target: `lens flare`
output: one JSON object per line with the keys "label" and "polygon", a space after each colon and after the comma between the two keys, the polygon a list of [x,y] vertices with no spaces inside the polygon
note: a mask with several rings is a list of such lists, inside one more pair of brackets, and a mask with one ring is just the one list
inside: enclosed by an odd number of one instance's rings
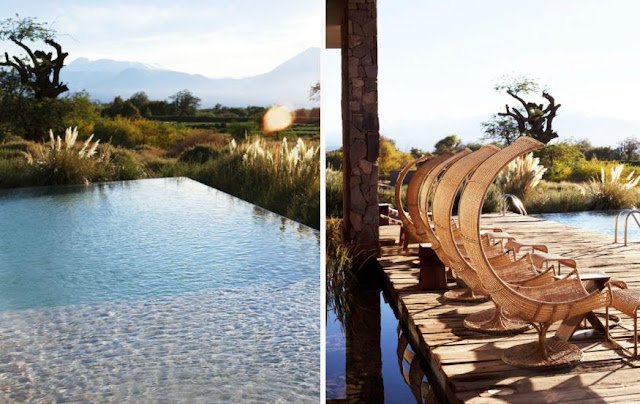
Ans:
{"label": "lens flare", "polygon": [[267,133],[271,133],[280,131],[290,126],[293,122],[295,118],[295,113],[287,107],[282,105],[275,105],[268,110],[263,117],[263,131]]}

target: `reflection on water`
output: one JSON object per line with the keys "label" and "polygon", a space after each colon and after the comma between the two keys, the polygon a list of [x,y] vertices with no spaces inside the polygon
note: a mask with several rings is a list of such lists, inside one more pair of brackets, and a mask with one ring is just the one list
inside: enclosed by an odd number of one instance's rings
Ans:
{"label": "reflection on water", "polygon": [[354,402],[373,403],[438,403],[437,399],[431,391],[425,377],[420,356],[416,355],[404,336],[402,329],[391,308],[383,299],[381,273],[379,267],[364,270],[370,274],[374,274],[366,279],[354,280],[340,287],[340,303],[337,307],[340,312],[329,310],[327,320],[326,355],[327,367],[326,376],[327,402],[332,403]]}

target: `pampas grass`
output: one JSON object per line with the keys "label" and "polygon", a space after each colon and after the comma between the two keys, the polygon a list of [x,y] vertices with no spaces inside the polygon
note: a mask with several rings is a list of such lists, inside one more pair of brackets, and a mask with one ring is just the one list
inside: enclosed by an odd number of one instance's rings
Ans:
{"label": "pampas grass", "polygon": [[497,179],[497,183],[504,193],[513,195],[521,200],[525,200],[530,195],[540,182],[547,169],[539,164],[539,158],[534,158],[532,153],[528,153],[513,160],[500,174]]}
{"label": "pampas grass", "polygon": [[604,210],[628,208],[633,207],[638,197],[637,186],[640,181],[640,176],[635,176],[635,171],[633,171],[623,178],[624,164],[618,164],[611,167],[608,179],[604,167],[601,167],[600,176],[591,178],[585,189],[586,201],[587,205],[592,209],[597,210]]}

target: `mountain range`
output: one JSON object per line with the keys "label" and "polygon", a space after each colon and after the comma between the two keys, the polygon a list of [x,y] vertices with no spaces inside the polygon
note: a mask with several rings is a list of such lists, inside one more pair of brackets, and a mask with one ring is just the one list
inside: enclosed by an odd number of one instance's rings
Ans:
{"label": "mountain range", "polygon": [[202,100],[201,107],[206,108],[219,104],[240,107],[251,105],[267,106],[278,103],[289,104],[296,108],[318,107],[319,102],[309,100],[309,90],[320,78],[320,48],[309,48],[268,72],[255,76],[238,79],[226,78],[211,78],[196,74],[192,74],[164,69],[156,65],[133,62],[103,59],[92,61],[85,58],[78,58],[65,67],[61,72],[61,80],[69,85],[71,92],[84,90],[88,92],[91,98],[103,102],[110,102],[117,96],[127,98],[137,91],[144,91],[151,99],[158,100],[165,99],[179,91],[187,89]]}

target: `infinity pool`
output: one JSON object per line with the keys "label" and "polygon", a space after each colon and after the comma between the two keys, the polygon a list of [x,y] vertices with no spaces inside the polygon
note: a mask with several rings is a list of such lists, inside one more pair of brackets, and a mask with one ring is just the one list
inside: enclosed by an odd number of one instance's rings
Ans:
{"label": "infinity pool", "polygon": [[0,192],[0,401],[223,402],[318,402],[319,396],[320,351],[319,233],[301,225],[189,179],[153,179],[77,187],[53,187]]}

